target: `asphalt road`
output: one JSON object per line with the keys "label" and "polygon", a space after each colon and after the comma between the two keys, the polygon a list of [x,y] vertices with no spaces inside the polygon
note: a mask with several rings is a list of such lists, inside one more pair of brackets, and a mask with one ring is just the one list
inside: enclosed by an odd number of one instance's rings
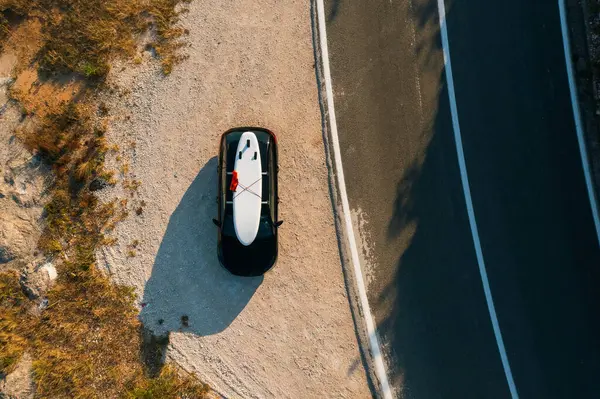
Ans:
{"label": "asphalt road", "polygon": [[[443,64],[436,1],[402,1],[328,0],[328,37],[336,113],[350,205],[364,216],[367,223],[361,230],[368,241],[370,274],[369,299],[389,363],[388,377],[401,398],[505,398],[510,396],[484,296],[461,184]],[[521,398],[600,398],[600,252],[584,180],[568,88],[557,2],[457,0],[447,5],[447,22],[458,112],[474,209],[492,293],[515,384]]]}

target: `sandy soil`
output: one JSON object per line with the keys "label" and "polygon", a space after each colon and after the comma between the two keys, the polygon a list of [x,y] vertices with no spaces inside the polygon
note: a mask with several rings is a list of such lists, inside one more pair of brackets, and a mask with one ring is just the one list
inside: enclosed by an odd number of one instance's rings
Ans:
{"label": "sandy soil", "polygon": [[[246,0],[233,2],[195,0],[181,22],[190,31],[188,57],[167,79],[159,76],[157,63],[147,62],[113,74],[114,83],[131,91],[116,100],[107,100],[115,118],[109,130],[110,139],[119,144],[129,171],[125,173],[126,180],[138,179],[142,184],[134,194],[120,186],[102,192],[104,197],[127,196],[132,213],[114,232],[119,244],[102,252],[103,264],[117,281],[137,288],[143,323],[158,334],[171,333],[168,357],[198,375],[226,397],[273,398],[366,398],[371,396],[360,357],[337,248],[322,138],[311,36],[309,1]],[[231,127],[249,125],[266,126],[278,134],[280,146],[280,216],[285,222],[280,230],[280,253],[278,265],[263,278],[243,279],[232,277],[219,266],[216,257],[216,231],[210,220],[216,215],[216,156],[219,134]],[[116,169],[123,161],[111,160]]]}
{"label": "sandy soil", "polygon": [[19,269],[35,258],[35,252],[41,228],[40,224],[43,207],[42,193],[46,185],[47,168],[41,163],[39,158],[31,155],[22,145],[13,132],[19,123],[21,115],[20,108],[8,99],[7,90],[12,81],[8,74],[14,65],[16,58],[12,52],[6,51],[0,58],[0,271],[7,269]]}

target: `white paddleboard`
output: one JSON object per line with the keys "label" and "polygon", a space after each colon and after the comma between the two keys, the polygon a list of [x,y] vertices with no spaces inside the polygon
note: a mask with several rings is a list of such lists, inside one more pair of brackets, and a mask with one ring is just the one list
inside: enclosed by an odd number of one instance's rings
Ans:
{"label": "white paddleboard", "polygon": [[250,245],[256,237],[259,227],[262,198],[262,174],[261,159],[258,141],[255,134],[251,132],[244,132],[241,137],[237,148],[234,167],[238,177],[238,185],[233,195],[233,212],[235,232],[239,241],[246,246]]}

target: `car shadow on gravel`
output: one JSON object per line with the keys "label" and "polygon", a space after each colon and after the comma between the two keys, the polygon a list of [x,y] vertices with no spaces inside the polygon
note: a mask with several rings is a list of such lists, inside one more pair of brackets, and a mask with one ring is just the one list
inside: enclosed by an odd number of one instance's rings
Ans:
{"label": "car shadow on gravel", "polygon": [[190,332],[202,336],[219,333],[229,326],[245,307],[263,280],[263,276],[254,278],[243,278],[234,276],[220,266],[216,253],[216,228],[210,220],[217,215],[216,197],[217,193],[217,157],[213,157],[205,164],[183,196],[179,204],[171,216],[152,269],[152,274],[145,287],[140,318],[145,327],[157,335],[163,336],[172,331]]}

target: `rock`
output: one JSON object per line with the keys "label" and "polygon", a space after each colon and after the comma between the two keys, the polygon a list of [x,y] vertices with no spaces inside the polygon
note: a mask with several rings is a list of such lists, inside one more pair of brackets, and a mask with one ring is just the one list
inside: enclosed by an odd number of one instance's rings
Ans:
{"label": "rock", "polygon": [[20,280],[20,284],[23,291],[30,299],[37,299],[43,295],[53,284],[57,277],[57,272],[53,264],[48,262],[36,267],[36,263],[30,263],[22,272]]}
{"label": "rock", "polygon": [[0,246],[0,264],[7,263],[13,260],[15,257],[11,250],[8,247],[4,246]]}
{"label": "rock", "polygon": [[0,182],[0,191],[6,197],[12,198],[15,203],[22,207],[31,207],[36,205],[44,189],[45,183],[46,168],[42,165],[39,157],[20,153],[14,155],[12,159],[7,163],[8,169],[4,171],[4,177],[2,182]]}
{"label": "rock", "polygon": [[49,301],[47,298],[43,298],[38,305],[38,309],[40,312],[44,310],[48,307],[49,303]]}
{"label": "rock", "polygon": [[32,360],[29,354],[25,353],[17,364],[15,369],[11,373],[0,379],[0,398],[15,399],[33,399],[35,389],[32,377]]}
{"label": "rock", "polygon": [[11,206],[0,207],[0,264],[8,263],[18,258],[23,259],[31,255],[35,249],[40,232],[35,219],[36,216],[24,208],[19,208],[14,202]]}
{"label": "rock", "polygon": [[100,177],[96,177],[89,185],[89,190],[92,191],[97,191],[102,189],[108,186],[110,184],[104,178]]}
{"label": "rock", "polygon": [[4,87],[9,86],[14,82],[14,78],[10,77],[0,77],[0,87]]}
{"label": "rock", "polygon": [[52,263],[48,262],[41,266],[40,270],[48,277],[50,281],[55,281],[58,275],[56,269]]}

